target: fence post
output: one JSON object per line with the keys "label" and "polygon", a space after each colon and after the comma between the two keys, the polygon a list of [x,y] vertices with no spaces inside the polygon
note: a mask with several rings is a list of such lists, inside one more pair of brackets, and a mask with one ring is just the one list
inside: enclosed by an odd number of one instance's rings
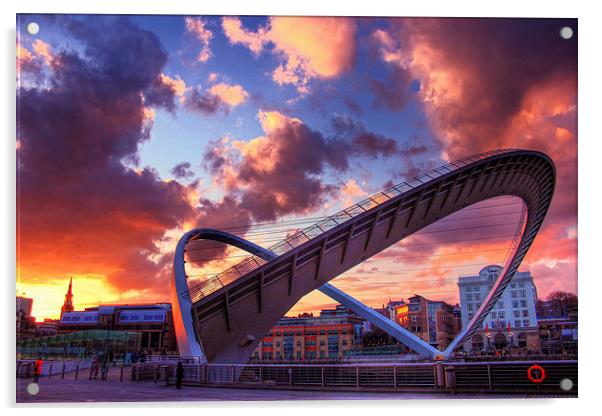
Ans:
{"label": "fence post", "polygon": [[321,384],[322,388],[325,387],[325,379],[324,375],[325,371],[325,368],[322,364],[321,369]]}
{"label": "fence post", "polygon": [[263,382],[263,368],[261,365],[259,368],[259,384],[261,385]]}
{"label": "fence post", "polygon": [[233,365],[231,366],[232,376],[232,384],[235,384],[235,366]]}
{"label": "fence post", "polygon": [[122,364],[120,368],[120,382],[123,382],[123,377],[124,365]]}
{"label": "fence post", "polygon": [[288,370],[289,374],[289,386],[292,386],[293,383],[292,380],[293,367],[291,366],[290,365]]}
{"label": "fence post", "polygon": [[74,378],[77,379],[78,379],[79,367],[79,361],[76,365],[75,373]]}
{"label": "fence post", "polygon": [[492,385],[491,368],[489,364],[488,363],[487,368],[488,382],[489,386],[489,390],[492,391]]}
{"label": "fence post", "polygon": [[65,363],[64,360],[62,366],[61,379],[64,379],[65,375]]}
{"label": "fence post", "polygon": [[52,376],[52,369],[53,365],[52,362],[48,368],[48,378],[51,378]]}
{"label": "fence post", "polygon": [[395,390],[397,387],[397,367],[394,365],[392,366],[393,370],[393,386]]}

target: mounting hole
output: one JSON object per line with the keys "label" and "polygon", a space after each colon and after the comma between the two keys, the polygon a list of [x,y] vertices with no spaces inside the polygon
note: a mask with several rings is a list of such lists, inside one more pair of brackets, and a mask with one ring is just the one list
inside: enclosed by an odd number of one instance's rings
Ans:
{"label": "mounting hole", "polygon": [[28,33],[32,35],[36,35],[39,31],[40,27],[39,26],[36,22],[30,22],[27,26],[26,28]]}
{"label": "mounting hole", "polygon": [[26,390],[27,388],[27,393],[30,395],[37,395],[39,392],[39,386],[37,383],[33,382],[29,384],[28,383]]}
{"label": "mounting hole", "polygon": [[559,33],[560,33],[561,38],[565,39],[566,40],[571,39],[573,36],[573,29],[570,27],[566,26],[561,28]]}
{"label": "mounting hole", "polygon": [[573,388],[573,384],[572,380],[568,378],[565,378],[560,381],[560,388],[564,391],[569,391]]}

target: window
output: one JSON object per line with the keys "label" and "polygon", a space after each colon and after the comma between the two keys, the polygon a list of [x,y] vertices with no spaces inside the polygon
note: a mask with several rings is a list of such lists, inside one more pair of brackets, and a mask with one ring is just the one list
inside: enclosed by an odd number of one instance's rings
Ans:
{"label": "window", "polygon": [[466,300],[468,301],[472,301],[473,299],[472,294],[467,294],[466,296]]}
{"label": "window", "polygon": [[480,293],[476,293],[475,292],[474,297],[476,301],[480,301]]}
{"label": "window", "polygon": [[525,286],[524,287],[524,282],[519,282],[518,285],[519,288],[524,288]]}
{"label": "window", "polygon": [[527,309],[523,309],[525,310],[522,310],[522,317],[528,317],[529,315],[529,311]]}
{"label": "window", "polygon": [[492,319],[496,319],[497,317],[497,312],[493,311],[491,313],[490,311],[490,316]]}
{"label": "window", "polygon": [[512,307],[514,308],[518,308],[519,306],[519,302],[517,301],[512,301]]}
{"label": "window", "polygon": [[470,313],[468,315],[468,319],[471,320],[474,316],[474,314]]}
{"label": "window", "polygon": [[471,303],[470,302],[467,306],[468,311],[473,311],[473,306],[475,306]]}
{"label": "window", "polygon": [[513,317],[517,318],[520,317],[520,311],[518,310],[513,310]]}
{"label": "window", "polygon": [[498,305],[498,309],[503,309],[504,307],[504,303],[505,302],[501,301],[499,303],[498,301],[497,307]]}
{"label": "window", "polygon": [[514,327],[516,328],[520,328],[521,326],[521,321],[519,320],[514,320]]}
{"label": "window", "polygon": [[471,292],[472,290],[472,286],[467,286],[466,290],[467,292]]}
{"label": "window", "polygon": [[324,346],[325,345],[325,341],[323,340],[320,341],[320,346]]}
{"label": "window", "polygon": [[502,319],[505,318],[505,311],[499,311],[498,314],[498,318]]}
{"label": "window", "polygon": [[473,289],[473,291],[478,291],[476,292],[480,291],[480,286],[474,286]]}
{"label": "window", "polygon": [[492,320],[491,322],[490,320],[490,324],[489,327],[491,328],[495,328],[496,326],[496,322]]}
{"label": "window", "polygon": [[524,327],[526,327],[530,326],[530,322],[527,318],[527,320],[523,320],[522,322]]}
{"label": "window", "polygon": [[516,284],[515,283],[511,283],[511,285],[510,285],[512,289],[515,289],[516,288]]}
{"label": "window", "polygon": [[511,291],[511,296],[513,299],[517,298],[517,291]]}
{"label": "window", "polygon": [[521,298],[525,298],[526,296],[526,292],[524,289],[519,291],[520,295]]}
{"label": "window", "polygon": [[520,301],[520,304],[522,308],[526,308],[527,306],[527,301],[523,299],[523,300]]}
{"label": "window", "polygon": [[499,323],[501,328],[506,328],[507,324],[505,320],[500,320]]}

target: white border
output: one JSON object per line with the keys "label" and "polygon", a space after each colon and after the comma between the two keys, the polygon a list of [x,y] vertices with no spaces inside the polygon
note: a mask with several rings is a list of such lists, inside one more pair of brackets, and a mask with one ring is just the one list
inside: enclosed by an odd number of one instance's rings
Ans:
{"label": "white border", "polygon": [[[599,51],[602,34],[599,10],[595,6],[596,2],[507,0],[503,2],[461,0],[401,1],[372,0],[364,2],[352,2],[348,0],[306,0],[295,2],[280,0],[239,0],[217,1],[172,0],[159,2],[148,0],[20,0],[16,2],[2,2],[2,78],[4,97],[0,114],[5,131],[2,142],[2,197],[0,223],[3,238],[0,252],[6,298],[4,303],[5,329],[9,331],[2,344],[4,370],[1,389],[4,406],[13,407],[8,412],[56,414],[81,413],[81,409],[70,406],[66,409],[51,405],[35,408],[14,408],[14,377],[9,369],[14,368],[14,321],[12,317],[14,293],[15,258],[14,237],[15,205],[15,155],[14,151],[15,121],[14,69],[15,43],[15,12],[73,13],[184,14],[267,14],[420,16],[579,17],[579,281],[580,313],[580,398],[576,400],[460,400],[381,402],[304,402],[274,403],[140,404],[145,415],[164,415],[167,409],[177,407],[180,412],[244,413],[249,415],[327,413],[365,414],[375,412],[403,411],[416,411],[444,415],[450,412],[475,412],[494,415],[512,415],[524,412],[539,414],[579,414],[597,406],[601,339],[599,298],[602,294],[598,269],[601,231],[599,209],[601,203],[599,179],[602,132],[600,125],[600,104],[602,64]],[[86,405],[86,414],[106,414],[108,409],[127,408],[128,413],[137,412],[129,405]]]}

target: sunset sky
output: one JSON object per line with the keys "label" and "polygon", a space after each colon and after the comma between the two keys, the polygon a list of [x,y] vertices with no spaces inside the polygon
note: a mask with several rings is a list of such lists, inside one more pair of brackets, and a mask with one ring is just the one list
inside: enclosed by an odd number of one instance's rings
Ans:
{"label": "sunset sky", "polygon": [[[102,303],[168,302],[172,255],[177,240],[184,231],[199,226],[233,230],[267,247],[293,230],[312,224],[302,219],[327,216],[386,187],[449,161],[496,148],[523,148],[543,151],[553,158],[558,174],[557,188],[547,219],[520,269],[532,272],[540,298],[554,290],[577,291],[577,21],[568,19],[466,19],[170,16],[86,16],[20,15],[17,24],[17,293],[34,298],[33,313],[38,320],[57,317],[71,276],[76,310]],[[521,202],[516,198],[501,198],[470,207],[425,229],[331,282],[373,307],[417,293],[432,299],[458,303],[457,276],[477,273],[484,265],[504,259],[517,223]],[[206,276],[224,269],[244,255],[233,249],[210,249],[197,269]],[[304,297],[290,313],[316,311],[335,302],[316,292]],[[562,27],[571,26],[575,34],[569,41],[558,36]],[[33,36],[25,30],[28,23],[38,22],[41,31]]]}

